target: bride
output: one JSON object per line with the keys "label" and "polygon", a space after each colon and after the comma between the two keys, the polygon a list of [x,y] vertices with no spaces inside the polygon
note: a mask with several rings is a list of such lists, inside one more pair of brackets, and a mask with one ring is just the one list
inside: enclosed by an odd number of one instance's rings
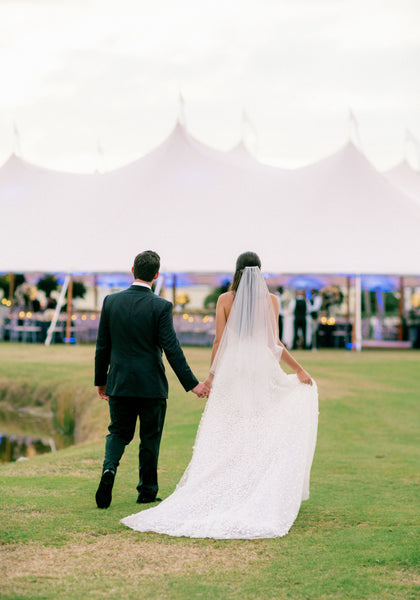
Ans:
{"label": "bride", "polygon": [[[298,515],[301,501],[309,498],[309,478],[317,435],[318,401],[316,385],[309,375],[290,355],[278,339],[278,299],[269,292],[260,269],[261,263],[256,253],[246,252],[238,257],[231,290],[219,297],[216,309],[216,330],[210,373],[206,383],[211,390],[199,427],[191,461],[173,494],[157,506],[126,517],[120,521],[134,530],[155,532],[176,536],[223,539],[280,537],[286,535]],[[280,368],[279,358],[297,374],[288,375]]]}

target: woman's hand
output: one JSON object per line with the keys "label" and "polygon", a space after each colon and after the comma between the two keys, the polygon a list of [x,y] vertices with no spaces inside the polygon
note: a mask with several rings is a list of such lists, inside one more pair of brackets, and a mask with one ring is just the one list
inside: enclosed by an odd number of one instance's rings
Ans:
{"label": "woman's hand", "polygon": [[211,373],[203,383],[208,388],[209,392],[210,393],[212,385],[213,380],[213,376]]}
{"label": "woman's hand", "polygon": [[296,373],[298,377],[299,381],[305,384],[312,385],[312,379],[310,375],[302,368],[300,368]]}

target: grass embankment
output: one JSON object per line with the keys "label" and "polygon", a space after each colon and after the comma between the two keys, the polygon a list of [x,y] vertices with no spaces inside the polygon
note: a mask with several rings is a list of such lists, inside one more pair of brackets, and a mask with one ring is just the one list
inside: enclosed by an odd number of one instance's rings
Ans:
{"label": "grass embankment", "polygon": [[[1,490],[0,598],[7,599],[39,599],[130,598],[183,600],[189,598],[230,599],[305,599],[404,600],[416,598],[417,571],[416,500],[418,385],[420,354],[412,352],[366,352],[360,355],[342,352],[295,353],[319,383],[320,415],[318,443],[312,473],[311,499],[304,504],[289,535],[276,540],[194,540],[134,532],[119,525],[119,518],[136,511],[137,442],[128,447],[118,473],[111,507],[105,511],[96,510],[94,499],[103,456],[103,440],[107,423],[107,404],[96,399],[91,386],[93,347],[45,348],[1,344],[0,348],[1,382],[21,382],[43,387],[77,389],[84,436],[90,431],[94,440],[61,451],[22,462],[0,466]],[[160,460],[160,495],[166,497],[174,488],[189,459],[203,402],[184,392],[169,371],[171,392]],[[185,349],[195,372],[203,378],[209,358],[208,349]]]}
{"label": "grass embankment", "polygon": [[78,443],[99,438],[103,433],[103,407],[98,405],[92,385],[92,359],[94,351],[91,346],[72,347],[58,346],[51,347],[16,344],[0,344],[0,414],[1,432],[8,433],[35,435],[51,435],[55,437],[58,447],[74,442]]}

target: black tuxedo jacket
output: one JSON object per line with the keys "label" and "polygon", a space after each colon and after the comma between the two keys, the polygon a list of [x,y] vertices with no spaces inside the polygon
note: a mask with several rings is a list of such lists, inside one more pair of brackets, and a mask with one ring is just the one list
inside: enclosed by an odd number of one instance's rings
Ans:
{"label": "black tuxedo jacket", "polygon": [[168,385],[162,358],[162,349],[186,392],[197,386],[198,382],[187,363],[173,328],[172,304],[164,299],[157,296],[147,287],[133,285],[126,290],[106,297],[103,304],[98,333],[95,358],[95,386],[106,385],[106,393],[110,396],[127,396],[145,398],[168,398]]}

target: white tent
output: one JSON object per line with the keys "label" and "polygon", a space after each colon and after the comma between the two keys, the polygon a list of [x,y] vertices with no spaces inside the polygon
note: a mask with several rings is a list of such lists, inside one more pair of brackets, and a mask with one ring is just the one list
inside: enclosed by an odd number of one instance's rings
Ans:
{"label": "white tent", "polygon": [[248,168],[263,167],[264,165],[258,161],[258,159],[251,154],[247,148],[243,140],[242,140],[230,150],[225,153],[227,158],[234,163]]}
{"label": "white tent", "polygon": [[1,223],[0,246],[0,271],[60,271],[72,269],[84,270],[84,256],[78,252],[78,238],[89,238],[91,227],[95,226],[98,203],[99,175],[77,174],[53,171],[33,165],[12,154],[0,170],[0,219]]}
{"label": "white tent", "polygon": [[388,180],[399,188],[405,193],[411,197],[420,204],[420,173],[413,169],[405,159],[395,167],[384,173]]}
{"label": "white tent", "polygon": [[133,254],[138,248],[151,247],[160,249],[164,263],[170,270],[230,270],[238,253],[247,249],[254,249],[260,253],[267,270],[284,272],[416,274],[420,272],[419,208],[378,173],[353,145],[349,144],[332,156],[302,169],[291,171],[261,166],[257,163],[245,166],[245,161],[234,162],[218,153],[201,148],[178,126],[160,147],[137,163],[106,176],[108,192],[113,189],[111,196],[122,195],[115,216],[108,222],[110,239],[114,238],[114,249],[110,254],[109,262],[125,240],[124,257],[128,254],[128,242]]}
{"label": "white tent", "polygon": [[309,264],[306,271],[332,273],[351,273],[418,274],[420,270],[419,208],[413,201],[387,181],[368,161],[350,141],[335,154],[312,165],[292,171],[287,177],[288,184],[283,205],[289,205],[286,215],[286,224],[283,239],[291,250],[294,241],[293,254],[288,256],[288,269],[292,272],[299,269],[298,264],[306,259]]}
{"label": "white tent", "polygon": [[163,269],[189,271],[231,271],[238,253],[251,248],[260,254],[266,271],[288,273],[347,273],[420,274],[420,208],[376,171],[361,153],[350,143],[331,156],[310,166],[294,170],[285,170],[261,165],[250,156],[242,159],[210,148],[191,138],[178,123],[170,136],[155,150],[131,164],[106,174],[84,175],[61,173],[35,167],[13,156],[0,170],[0,214],[3,225],[0,240],[0,271],[120,271],[129,269],[135,253],[146,248],[155,249],[161,254]]}

